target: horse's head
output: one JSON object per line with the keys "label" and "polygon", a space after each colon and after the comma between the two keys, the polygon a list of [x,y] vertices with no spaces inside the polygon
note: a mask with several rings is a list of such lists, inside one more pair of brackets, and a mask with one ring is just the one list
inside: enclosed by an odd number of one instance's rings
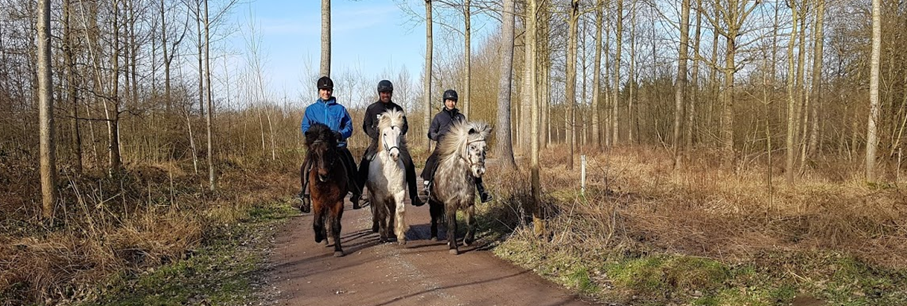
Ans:
{"label": "horse's head", "polygon": [[315,173],[318,181],[325,182],[329,179],[331,170],[338,161],[338,155],[336,151],[337,144],[337,140],[333,132],[326,125],[320,124],[313,124],[305,134],[306,140],[306,145],[308,149],[308,154],[307,158]]}
{"label": "horse's head", "polygon": [[379,151],[387,151],[388,155],[396,162],[398,160],[400,152],[400,147],[404,146],[403,134],[402,130],[405,118],[403,113],[395,110],[391,110],[381,114],[378,125],[379,137],[381,144]]}
{"label": "horse's head", "polygon": [[469,165],[469,169],[472,175],[477,178],[481,178],[486,172],[485,162],[487,145],[486,140],[491,131],[490,126],[483,122],[470,122],[465,144],[462,155],[463,157]]}

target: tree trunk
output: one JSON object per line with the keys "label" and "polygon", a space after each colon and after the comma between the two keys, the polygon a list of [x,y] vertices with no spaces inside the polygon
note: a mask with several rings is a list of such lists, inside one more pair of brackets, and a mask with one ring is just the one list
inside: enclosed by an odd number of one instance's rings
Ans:
{"label": "tree trunk", "polygon": [[571,0],[569,17],[568,22],[568,36],[569,34],[566,58],[566,90],[565,95],[566,111],[565,118],[566,140],[569,150],[566,169],[573,170],[573,160],[575,144],[575,130],[574,113],[576,94],[576,64],[577,42],[577,27],[579,15],[579,0]]}
{"label": "tree trunk", "polygon": [[873,183],[877,182],[876,171],[876,154],[878,143],[877,126],[880,114],[879,97],[880,46],[881,44],[881,33],[880,0],[872,0],[872,42],[870,68],[870,84],[869,93],[870,111],[867,124],[867,139],[865,161],[865,168],[866,182]]}
{"label": "tree trunk", "polygon": [[121,165],[121,159],[119,139],[119,95],[118,97],[119,83],[118,79],[119,71],[119,49],[120,51],[119,41],[120,37],[119,32],[120,27],[119,20],[119,9],[118,7],[119,1],[114,1],[113,14],[113,27],[114,31],[113,38],[113,55],[111,56],[112,66],[110,79],[112,86],[110,96],[112,110],[104,108],[107,112],[109,144],[109,174],[112,175],[120,171]]}
{"label": "tree trunk", "polygon": [[215,172],[215,168],[213,160],[213,116],[214,110],[212,100],[210,61],[210,30],[209,17],[208,0],[204,0],[205,10],[204,14],[205,34],[205,72],[207,100],[207,106],[208,110],[206,118],[207,132],[207,158],[209,178],[209,188],[212,192],[216,189]]}
{"label": "tree trunk", "polygon": [[793,184],[795,176],[794,165],[796,149],[797,127],[796,121],[797,115],[797,103],[795,87],[795,78],[794,48],[798,31],[799,10],[795,6],[791,6],[792,20],[792,27],[788,45],[788,63],[787,86],[788,96],[787,119],[786,150],[785,178],[789,184]]}
{"label": "tree trunk", "polygon": [[63,19],[63,42],[64,64],[66,71],[67,97],[72,108],[71,111],[71,129],[73,162],[74,170],[77,175],[81,175],[83,170],[83,157],[80,128],[78,120],[78,94],[77,89],[78,85],[76,82],[78,78],[75,77],[76,70],[73,58],[73,51],[74,43],[72,35],[71,20],[71,0],[64,0]]}
{"label": "tree trunk", "polygon": [[621,61],[622,41],[623,19],[623,0],[617,0],[617,4],[616,15],[617,15],[616,26],[615,61],[613,65],[614,69],[614,82],[611,114],[612,134],[612,145],[616,145],[619,141],[619,109],[620,93],[621,89],[620,84],[620,73]]}
{"label": "tree trunk", "polygon": [[39,0],[38,7],[38,42],[38,76],[40,147],[40,175],[42,195],[42,219],[49,221],[53,216],[53,211],[56,200],[56,164],[53,113],[53,85],[51,61],[51,41],[50,0]]}
{"label": "tree trunk", "polygon": [[629,65],[627,87],[628,91],[627,108],[627,114],[628,126],[627,124],[628,140],[632,145],[637,143],[636,133],[636,128],[638,124],[638,120],[634,110],[636,82],[636,40],[637,36],[636,23],[637,12],[636,7],[637,0],[634,0],[630,8],[631,19],[630,23],[631,27],[630,32],[630,44]]}
{"label": "tree trunk", "polygon": [[601,143],[601,137],[599,123],[600,117],[599,119],[601,81],[600,79],[601,69],[602,43],[603,7],[604,5],[603,0],[598,0],[596,4],[595,19],[596,28],[595,41],[595,52],[593,60],[593,90],[591,115],[592,135],[592,144],[596,149],[600,147]]}
{"label": "tree trunk", "polygon": [[331,60],[331,0],[322,0],[321,13],[322,22],[321,27],[321,52],[320,75],[323,76],[330,76]]}
{"label": "tree trunk", "polygon": [[817,0],[818,4],[814,29],[815,36],[814,41],[814,46],[812,78],[812,105],[810,109],[811,125],[807,155],[811,155],[816,153],[818,145],[819,133],[819,111],[822,100],[821,94],[822,84],[823,55],[824,49],[824,22],[825,0]]}
{"label": "tree trunk", "polygon": [[471,82],[471,67],[470,63],[471,57],[471,24],[470,1],[466,0],[463,8],[465,24],[464,32],[465,36],[464,41],[464,50],[465,72],[463,84],[464,84],[463,105],[463,114],[468,118],[470,118],[471,101],[470,97],[471,95],[471,90],[470,86]]}
{"label": "tree trunk", "polygon": [[[425,0],[426,20],[426,48],[423,83],[423,88],[424,106],[425,112],[423,120],[423,127],[426,133],[429,129],[432,115],[432,87],[432,73],[433,43],[432,18],[432,7],[431,0]],[[431,151],[431,141],[430,139],[426,141],[426,151]]]}
{"label": "tree trunk", "polygon": [[502,16],[502,38],[501,57],[502,61],[501,74],[499,86],[498,100],[496,140],[496,154],[505,168],[513,168],[516,166],[513,155],[511,136],[510,121],[512,74],[513,53],[514,45],[514,20],[515,0],[504,0]]}
{"label": "tree trunk", "polygon": [[[536,82],[538,66],[534,60],[529,61],[533,63],[530,68],[530,78],[532,102],[531,107],[531,155],[530,169],[531,173],[531,182],[532,206],[529,211],[531,211],[533,216],[534,234],[540,236],[544,234],[545,230],[544,220],[541,213],[540,169],[539,164],[539,103],[536,92],[537,91]],[[529,48],[530,59],[535,58],[535,51],[537,38],[535,16],[537,16],[537,5],[536,0],[529,0],[529,13],[527,16],[527,48]]]}
{"label": "tree trunk", "polygon": [[680,160],[679,148],[681,144],[681,124],[684,117],[684,91],[686,87],[687,79],[688,36],[689,26],[690,0],[682,0],[681,9],[680,39],[677,77],[675,87],[675,112],[674,116],[673,143],[674,167],[679,166]]}
{"label": "tree trunk", "polygon": [[693,144],[693,128],[695,120],[696,108],[700,92],[699,83],[699,68],[700,52],[701,28],[702,6],[702,0],[697,0],[696,23],[693,47],[694,53],[691,70],[691,74],[692,78],[691,83],[690,98],[688,102],[685,132],[686,150],[692,150]]}

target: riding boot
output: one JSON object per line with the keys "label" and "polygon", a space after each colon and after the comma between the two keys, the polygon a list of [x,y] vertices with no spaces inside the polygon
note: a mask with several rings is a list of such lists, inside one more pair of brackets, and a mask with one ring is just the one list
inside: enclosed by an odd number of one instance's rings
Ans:
{"label": "riding boot", "polygon": [[311,210],[311,201],[309,185],[309,174],[312,168],[307,165],[303,165],[301,173],[301,181],[302,189],[299,196],[300,196],[301,202],[300,211],[303,213],[309,213]]}
{"label": "riding boot", "polygon": [[475,181],[477,190],[480,196],[481,203],[486,203],[492,200],[493,198],[486,190],[481,178],[476,178]]}
{"label": "riding boot", "polygon": [[423,181],[423,190],[420,192],[418,197],[420,201],[421,201],[423,205],[428,202],[430,198],[430,194],[431,182],[426,180],[427,181]]}

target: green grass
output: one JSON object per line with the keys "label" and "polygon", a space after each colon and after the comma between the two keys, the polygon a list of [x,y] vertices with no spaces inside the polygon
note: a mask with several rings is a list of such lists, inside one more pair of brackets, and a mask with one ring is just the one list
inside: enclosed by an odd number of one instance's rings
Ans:
{"label": "green grass", "polygon": [[265,258],[264,252],[275,225],[295,213],[289,202],[257,205],[247,211],[249,218],[244,218],[237,224],[218,226],[200,249],[180,260],[160,267],[136,273],[122,273],[110,279],[99,289],[100,295],[85,305],[178,305],[207,303],[213,305],[242,305],[255,299],[253,281],[260,276],[258,271]]}

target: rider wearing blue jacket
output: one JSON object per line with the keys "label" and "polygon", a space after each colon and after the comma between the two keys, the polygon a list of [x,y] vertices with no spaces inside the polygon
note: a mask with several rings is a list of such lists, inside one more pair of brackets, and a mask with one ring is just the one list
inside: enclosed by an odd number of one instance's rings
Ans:
{"label": "rider wearing blue jacket", "polygon": [[[333,82],[329,77],[325,76],[316,81],[320,98],[306,108],[301,124],[301,130],[303,134],[315,123],[320,123],[328,126],[335,134],[338,140],[338,150],[341,154],[341,159],[347,172],[349,190],[352,194],[351,200],[354,209],[359,209],[359,199],[361,195],[362,188],[358,186],[356,178],[356,164],[347,146],[346,139],[352,135],[353,129],[351,118],[345,107],[336,102],[336,98],[332,96],[333,88]],[[302,180],[302,201],[309,202],[308,173],[311,169],[305,162],[301,168]],[[309,207],[307,204],[302,207]]]}

